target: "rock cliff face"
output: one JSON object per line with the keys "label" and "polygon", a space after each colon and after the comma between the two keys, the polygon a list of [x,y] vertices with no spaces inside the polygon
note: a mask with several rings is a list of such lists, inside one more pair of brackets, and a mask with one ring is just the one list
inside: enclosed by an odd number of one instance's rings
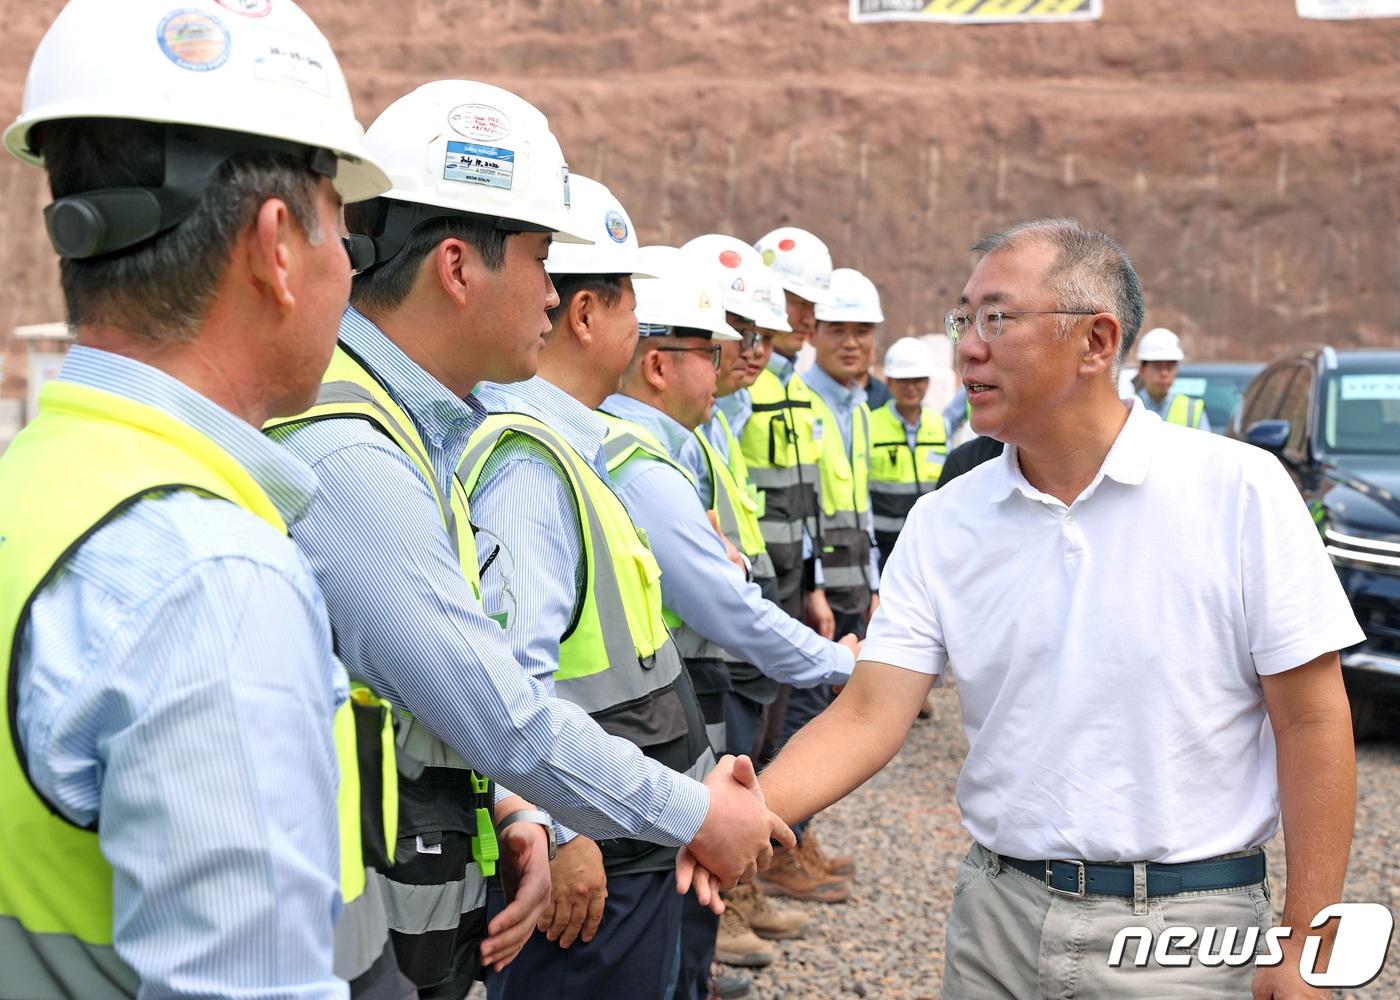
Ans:
{"label": "rock cliff face", "polygon": [[[547,111],[575,171],[604,180],[625,200],[645,242],[674,242],[716,229],[752,240],[777,224],[801,224],[828,240],[837,263],[867,271],[886,297],[885,339],[935,329],[969,273],[968,244],[985,231],[1030,217],[1071,214],[1119,236],[1139,266],[1148,297],[1148,323],[1176,328],[1194,358],[1270,358],[1288,346],[1324,340],[1342,347],[1400,342],[1400,232],[1396,218],[1400,99],[1400,21],[1319,22],[1296,19],[1292,0],[1191,4],[1168,0],[1106,0],[1104,19],[1094,23],[971,27],[911,24],[851,25],[842,0],[802,3],[779,0],[398,0],[305,0],[340,54],[365,123],[417,83],[447,76],[479,78],[514,89]],[[61,318],[54,261],[42,234],[39,211],[47,199],[40,171],[0,161],[1,337],[14,325]],[[60,2],[0,0],[7,26],[0,63],[0,106],[7,121],[17,109],[28,58]],[[5,395],[16,394],[19,354],[11,347]]]}

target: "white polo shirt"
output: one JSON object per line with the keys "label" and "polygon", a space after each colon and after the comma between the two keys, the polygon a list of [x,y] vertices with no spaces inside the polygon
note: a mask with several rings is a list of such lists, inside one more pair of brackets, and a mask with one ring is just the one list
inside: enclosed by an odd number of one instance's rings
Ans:
{"label": "white polo shirt", "polygon": [[1258,677],[1284,671],[1364,639],[1306,507],[1277,458],[1249,445],[1163,422],[1137,401],[1096,478],[1069,507],[1032,487],[1020,472],[1016,447],[917,501],[887,565],[879,606],[860,657],[934,675],[953,662],[969,749],[956,792],[966,828],[978,842],[998,853],[1026,859],[1185,862],[1262,845],[1273,836],[1279,820],[1274,746]]}

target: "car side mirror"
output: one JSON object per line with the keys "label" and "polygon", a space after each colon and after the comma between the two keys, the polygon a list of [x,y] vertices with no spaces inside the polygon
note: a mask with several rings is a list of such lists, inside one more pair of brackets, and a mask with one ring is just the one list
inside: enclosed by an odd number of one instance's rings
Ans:
{"label": "car side mirror", "polygon": [[1285,420],[1263,420],[1252,424],[1246,431],[1245,441],[1281,457],[1281,452],[1289,439],[1291,431],[1290,422]]}

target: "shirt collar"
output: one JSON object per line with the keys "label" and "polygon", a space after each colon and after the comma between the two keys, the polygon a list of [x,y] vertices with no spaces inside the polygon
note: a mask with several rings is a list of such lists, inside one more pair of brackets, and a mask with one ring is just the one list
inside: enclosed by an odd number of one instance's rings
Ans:
{"label": "shirt collar", "polygon": [[808,387],[822,396],[824,400],[842,410],[852,410],[867,400],[867,390],[858,383],[848,386],[836,381],[817,365],[813,365],[804,376],[804,381]]}
{"label": "shirt collar", "polygon": [[356,354],[386,387],[394,399],[404,408],[435,447],[443,447],[448,438],[474,429],[485,417],[485,410],[474,397],[460,398],[414,361],[375,324],[353,307],[348,307],[343,316],[340,328],[340,340]]}
{"label": "shirt collar", "polygon": [[752,413],[751,397],[748,389],[741,389],[732,394],[717,399],[716,404],[717,408],[723,412],[732,428],[737,423],[740,416],[746,416]]}
{"label": "shirt collar", "polygon": [[557,432],[580,454],[591,460],[600,454],[607,429],[606,423],[598,414],[558,387],[541,377],[536,376],[523,382],[506,385],[483,383],[476,388],[474,395],[487,410],[494,413],[509,412],[522,412],[547,423]]}
{"label": "shirt collar", "polygon": [[93,348],[76,345],[71,348],[57,379],[116,395],[164,411],[204,435],[234,458],[266,493],[288,526],[300,518],[316,495],[318,484],[311,467],[248,423],[161,370],[125,356]]}
{"label": "shirt collar", "polygon": [[609,396],[602,405],[601,409],[610,414],[639,424],[649,430],[666,446],[668,454],[674,459],[678,458],[682,448],[693,434],[664,412],[644,402],[619,393]]}
{"label": "shirt collar", "polygon": [[[1131,403],[1127,420],[1117,436],[1095,478],[1077,500],[1085,500],[1094,493],[1104,478],[1110,478],[1124,486],[1137,486],[1145,482],[1150,465],[1156,431],[1161,427],[1160,418],[1145,408],[1140,400],[1134,399]],[[1005,499],[1015,490],[1031,499],[1046,501],[1047,497],[1028,482],[1020,469],[1017,446],[1007,445],[989,473],[986,489],[987,502],[998,503]]]}
{"label": "shirt collar", "polygon": [[772,371],[785,386],[795,372],[795,360],[790,360],[774,350],[770,356],[766,366],[767,370]]}

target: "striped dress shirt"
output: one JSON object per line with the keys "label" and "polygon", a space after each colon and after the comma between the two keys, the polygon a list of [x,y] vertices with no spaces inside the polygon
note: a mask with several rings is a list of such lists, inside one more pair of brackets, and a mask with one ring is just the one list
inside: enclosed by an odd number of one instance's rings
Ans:
{"label": "striped dress shirt", "polygon": [[[138,502],[92,534],[37,596],[19,642],[17,727],[35,784],[72,822],[99,822],[102,851],[112,867],[115,950],[136,971],[146,997],[341,998],[349,989],[332,975],[332,928],[338,905],[337,768],[331,728],[334,711],[347,694],[347,679],[332,654],[324,604],[308,568],[291,542],[264,521],[228,502],[181,490]],[[232,414],[155,368],[124,357],[79,346],[72,349],[58,378],[161,408],[212,439],[254,476],[289,524],[308,506],[316,488],[311,470]]]}
{"label": "striped dress shirt", "polygon": [[[340,654],[348,671],[412,714],[476,767],[594,839],[628,836],[676,847],[691,841],[708,810],[708,789],[645,758],[632,743],[606,734],[578,707],[553,697],[516,662],[503,629],[487,615],[467,584],[440,518],[437,501],[408,456],[364,419],[321,420],[275,432],[315,470],[321,490],[293,534],[313,566],[327,603]],[[418,365],[353,307],[342,319],[341,341],[359,356],[416,423],[443,491],[485,411],[474,398],[460,399]],[[478,541],[485,559],[491,539]],[[521,497],[517,503],[535,503],[536,496]]]}

